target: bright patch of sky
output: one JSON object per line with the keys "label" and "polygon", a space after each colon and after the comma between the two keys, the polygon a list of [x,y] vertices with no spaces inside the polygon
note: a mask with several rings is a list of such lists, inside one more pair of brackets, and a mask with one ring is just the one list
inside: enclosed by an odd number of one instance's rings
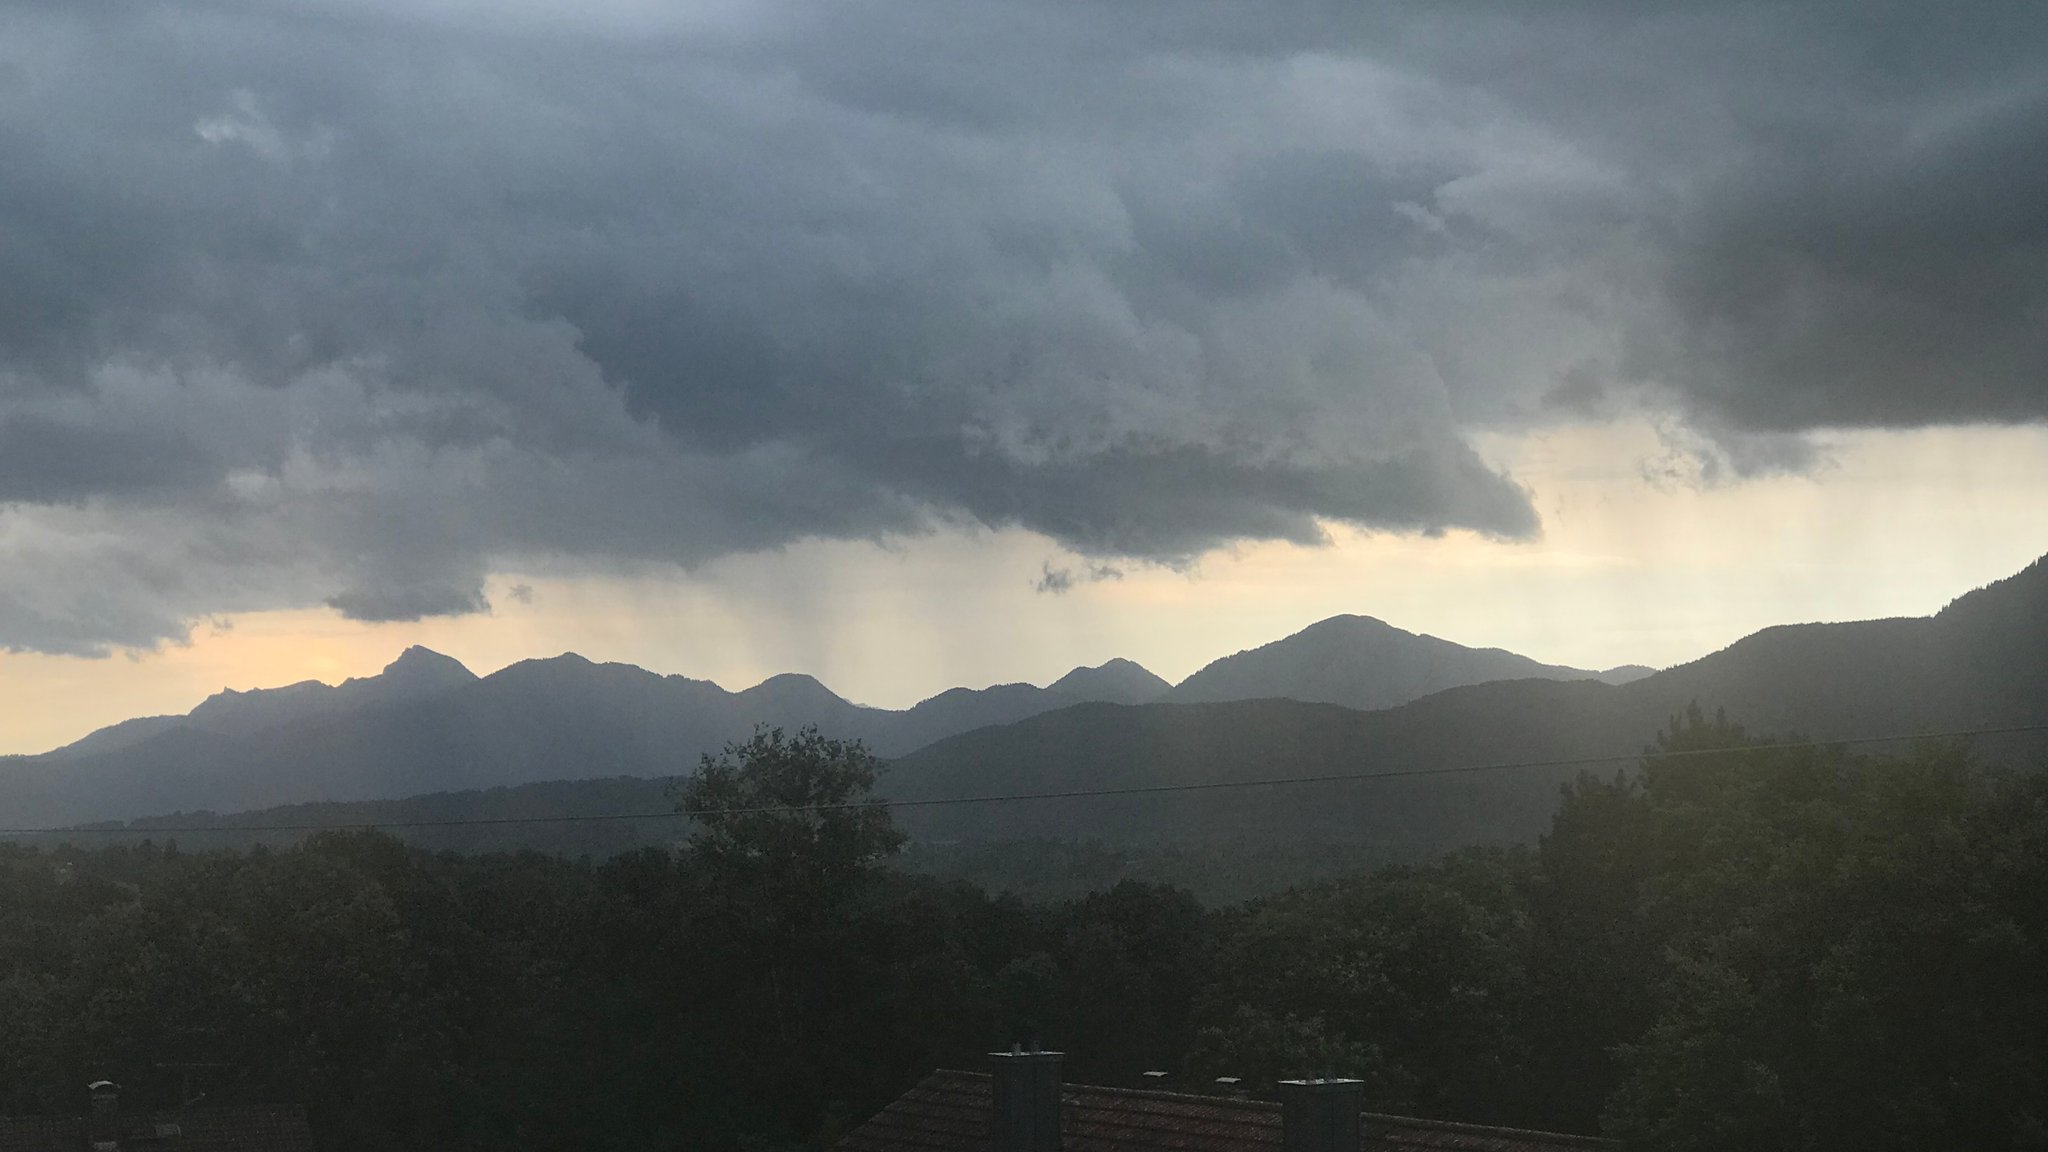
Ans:
{"label": "bright patch of sky", "polygon": [[[1769,624],[1929,614],[1964,591],[2015,572],[2048,549],[2048,429],[1965,429],[1830,436],[1824,465],[1811,472],[1708,487],[1668,478],[1669,448],[1647,424],[1580,427],[1487,443],[1485,455],[1527,482],[1546,526],[1539,540],[1506,543],[1456,531],[1435,538],[1333,529],[1329,548],[1257,543],[1210,555],[1189,571],[1131,565],[1116,579],[1086,580],[1087,565],[1040,536],[1018,530],[948,533],[891,544],[810,541],[718,561],[692,574],[655,569],[632,576],[531,572],[494,575],[488,614],[383,623],[352,622],[326,609],[254,613],[201,624],[186,644],[115,660],[0,654],[0,752],[39,752],[131,715],[186,711],[210,692],[373,674],[408,644],[426,644],[486,673],[521,659],[571,651],[742,688],[784,671],[808,672],[858,702],[900,708],[951,686],[1052,680],[1073,666],[1126,656],[1175,681],[1214,658],[1270,641],[1335,613],[1365,614],[1472,646],[1499,646],[1546,661],[1584,667],[1685,662]],[[1080,575],[1063,595],[1034,590],[1048,566]]]}

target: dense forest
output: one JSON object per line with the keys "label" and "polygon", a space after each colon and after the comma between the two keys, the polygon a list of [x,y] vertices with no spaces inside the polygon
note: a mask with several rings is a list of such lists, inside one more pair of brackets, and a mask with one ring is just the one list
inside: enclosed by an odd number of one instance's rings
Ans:
{"label": "dense forest", "polygon": [[[1066,1049],[1073,1080],[1128,1085],[1150,1068],[1195,1091],[1227,1073],[1255,1085],[1306,1072],[1360,1076],[1375,1110],[1615,1135],[1642,1149],[2048,1148],[2048,784],[1981,764],[1956,743],[1880,758],[1829,746],[1776,747],[1698,709],[1676,719],[1632,771],[1568,784],[1547,834],[1533,847],[1467,849],[1427,863],[1373,867],[1219,907],[1177,887],[1127,880],[1085,895],[1035,901],[895,866],[904,837],[869,796],[879,763],[858,744],[766,730],[708,763],[677,796],[694,818],[683,844],[596,860],[546,855],[434,853],[379,834],[326,832],[291,848],[199,851],[174,845],[0,847],[0,1112],[77,1112],[84,1083],[110,1076],[141,1102],[303,1101],[326,1148],[777,1148],[819,1147],[936,1066],[979,1067],[988,1048],[1020,1040]],[[1075,850],[1067,862],[1112,879],[1116,865]]]}

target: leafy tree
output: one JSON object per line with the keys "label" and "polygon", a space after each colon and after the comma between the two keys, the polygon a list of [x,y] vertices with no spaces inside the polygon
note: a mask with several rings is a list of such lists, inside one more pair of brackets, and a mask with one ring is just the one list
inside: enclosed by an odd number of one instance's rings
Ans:
{"label": "leafy tree", "polygon": [[678,784],[679,808],[697,821],[687,846],[691,862],[735,900],[756,902],[763,916],[805,917],[842,903],[873,880],[880,865],[900,849],[904,841],[884,804],[870,796],[882,764],[861,742],[829,739],[808,725],[791,737],[778,728],[759,727],[749,740],[728,745],[719,755],[703,757],[698,773]]}
{"label": "leafy tree", "polygon": [[886,862],[904,842],[885,807],[870,795],[882,765],[860,742],[829,739],[810,726],[789,737],[781,729],[764,727],[715,756],[705,757],[697,774],[679,785],[679,807],[696,821],[683,855],[698,896],[685,953],[691,971],[717,974],[727,992],[719,1003],[694,1005],[692,1025],[716,1054],[719,1068],[706,1070],[699,1084],[720,1086],[708,1109],[778,1117],[767,1135],[787,1141],[815,1136],[835,1111],[829,1094],[799,1106],[789,1098],[789,1083],[831,1086],[859,1076],[843,1066],[860,1049],[868,1022],[849,1006],[862,1003],[879,978],[860,946],[862,917],[881,888]]}
{"label": "leafy tree", "polygon": [[[1526,1078],[1527,1044],[1514,1030],[1528,1000],[1523,959],[1527,924],[1520,894],[1529,861],[1523,854],[1472,853],[1426,869],[1392,867],[1364,877],[1302,888],[1254,903],[1236,915],[1219,948],[1218,977],[1204,992],[1201,1014],[1205,1059],[1232,1075],[1269,1077],[1271,1059],[1297,1053],[1344,1054],[1363,1063],[1332,1068],[1296,1067],[1285,1075],[1333,1073],[1363,1078],[1376,1107],[1479,1120],[1501,1118],[1510,1086]],[[1227,1071],[1230,1057],[1252,1071]]]}
{"label": "leafy tree", "polygon": [[[2039,779],[2013,780],[1984,771],[1958,746],[1927,746],[1899,759],[1868,757],[1829,747],[1763,748],[1734,725],[1691,714],[1644,764],[1641,788],[1653,867],[1641,886],[1643,912],[1670,957],[1649,1029],[1618,1047],[1627,1074],[1606,1110],[1612,1130],[1642,1148],[1914,1149],[1932,1147],[2048,1147],[2048,986],[2041,890],[2048,882],[2048,795]],[[1670,757],[1679,748],[1726,754]]]}
{"label": "leafy tree", "polygon": [[1526,1121],[1567,1131],[1591,1131],[1597,1127],[1602,1106],[1624,1075],[1616,1045],[1642,1035],[1656,1015],[1657,985],[1665,968],[1664,945],[1643,912],[1644,888],[1652,873],[1650,814],[1638,783],[1624,775],[1605,780],[1585,775],[1566,787],[1550,832],[1541,840],[1527,895],[1530,923],[1528,965],[1532,998],[1524,1028],[1534,1051]]}
{"label": "leafy tree", "polygon": [[1213,916],[1186,891],[1125,880],[1106,891],[1092,894],[1061,908],[1055,918],[1062,985],[1051,1016],[1055,1029],[1048,1037],[1071,1049],[1072,1074],[1100,1083],[1132,1082],[1145,1069],[1177,1065],[1192,1045],[1192,1006],[1213,976],[1215,949]]}

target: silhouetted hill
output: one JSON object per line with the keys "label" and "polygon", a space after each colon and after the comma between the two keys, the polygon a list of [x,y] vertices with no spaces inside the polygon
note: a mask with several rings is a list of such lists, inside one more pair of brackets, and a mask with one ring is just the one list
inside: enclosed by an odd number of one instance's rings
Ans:
{"label": "silhouetted hill", "polygon": [[[1513,680],[1454,688],[1393,708],[1368,713],[1282,699],[1205,705],[1083,706],[941,740],[897,762],[887,789],[904,798],[1130,788],[1356,772],[1403,772],[1504,762],[1549,761],[1637,752],[1690,703],[1725,711],[1753,732],[1838,739],[2048,724],[2048,564],[2036,562],[2023,573],[1960,598],[1934,617],[1771,627],[1703,659],[1618,686],[1594,681]],[[1549,817],[1558,784],[1579,770],[1568,767],[1313,785],[903,809],[902,819],[916,834],[941,841],[1058,835],[1108,841],[1295,837],[1309,841],[1365,840],[1403,850],[1534,835]],[[1977,748],[1996,758],[2040,764],[2048,740],[2037,735],[1979,738]]]}
{"label": "silhouetted hill", "polygon": [[50,755],[0,760],[0,803],[20,825],[64,824],[194,808],[229,811],[320,800],[373,800],[421,793],[608,776],[658,777],[693,770],[700,756],[744,737],[759,723],[791,728],[813,723],[829,734],[865,740],[884,756],[898,754],[970,728],[999,724],[1097,698],[1130,699],[1164,683],[1128,661],[1071,672],[1050,688],[1014,683],[981,690],[953,689],[899,712],[850,704],[810,676],[780,675],[737,693],[705,680],[656,674],[631,665],[594,663],[576,654],[519,662],[480,680],[446,657],[415,647],[377,676],[330,686],[312,682],[275,690],[221,693],[187,715],[117,725]]}
{"label": "silhouetted hill", "polygon": [[411,646],[374,677],[351,678],[336,686],[310,680],[277,688],[242,691],[226,688],[205,700],[186,715],[135,718],[99,730],[55,752],[64,756],[103,753],[134,745],[180,727],[229,736],[247,736],[278,726],[317,717],[335,716],[373,706],[423,700],[475,681],[477,677],[458,661],[420,646]]}
{"label": "silhouetted hill", "polygon": [[[1022,684],[943,693],[900,713],[851,705],[807,677],[779,677],[737,694],[711,683],[568,656],[522,663],[423,700],[403,699],[231,736],[184,726],[107,754],[20,758],[0,766],[0,805],[24,826],[129,817],[192,808],[232,811],[320,799],[361,800],[572,779],[666,776],[691,770],[697,757],[765,722],[791,727],[809,721],[899,758],[885,788],[901,798],[1225,781],[1634,753],[1689,702],[1723,708],[1753,731],[1833,738],[2048,723],[2048,565],[2037,563],[2018,575],[1959,598],[1934,617],[1768,628],[1706,658],[1618,686],[1592,680],[1520,679],[1451,688],[1393,708],[1363,712],[1318,703],[1271,699],[1210,704],[1069,704],[1073,689],[1147,691],[1143,676],[1113,666],[1073,674],[1045,690]],[[1310,786],[906,810],[903,822],[926,840],[1060,836],[1109,840],[1259,837],[1413,847],[1528,835],[1542,825],[1565,769]],[[2041,740],[1982,740],[1984,750],[2010,758],[2035,754]],[[1399,633],[1375,622],[1351,622],[1336,634]]]}
{"label": "silhouetted hill", "polygon": [[1371,617],[1347,615],[1325,619],[1281,640],[1211,662],[1160,698],[1164,701],[1186,703],[1278,698],[1328,703],[1366,710],[1392,707],[1449,688],[1492,681],[1531,678],[1562,680],[1599,679],[1618,684],[1650,670],[1631,665],[1604,673],[1544,664],[1502,649],[1474,649],[1431,636],[1411,633]]}
{"label": "silhouetted hill", "polygon": [[[1463,843],[1531,839],[1546,827],[1560,784],[1585,769],[1604,776],[1624,769],[1672,716],[1692,702],[1724,708],[1753,731],[1835,738],[2048,722],[2048,570],[2042,565],[1961,598],[1933,618],[1771,627],[1704,659],[1626,684],[1530,679],[1463,686],[1378,712],[1278,699],[1201,704],[1081,704],[945,738],[892,762],[880,786],[884,796],[909,800],[1253,782],[1251,787],[898,808],[897,819],[915,838],[912,866],[1021,880],[1034,863],[1070,859],[1075,874],[1031,881],[1050,891],[1124,874],[1182,877],[1214,894],[1242,895],[1371,861],[1419,859]],[[410,764],[480,746],[479,727],[533,749],[517,770],[542,772],[598,745],[618,750],[609,758],[575,760],[589,772],[702,734],[676,728],[629,752],[621,741],[652,721],[632,711],[665,699],[653,674],[566,658],[517,666],[500,675],[534,695],[471,690],[381,729],[390,748],[336,746],[336,764],[389,759]],[[484,789],[370,803],[305,806],[232,816],[167,817],[143,822],[155,826],[489,819],[668,811],[662,781],[601,779]],[[645,819],[409,828],[402,835],[439,848],[536,848],[601,854],[673,840],[687,823],[664,814]],[[2037,737],[1979,740],[1980,749],[2004,759],[2037,764],[2048,742]],[[218,760],[226,747],[220,737],[185,730],[176,751],[192,766]],[[566,727],[535,700],[553,695],[591,718],[589,730]],[[1378,780],[1259,785],[1258,781],[1362,772],[1397,774]],[[1528,761],[1552,762],[1544,767],[1422,775],[1399,774]],[[179,834],[183,844],[246,843],[254,833]],[[444,728],[452,699],[469,708],[463,728]],[[616,707],[631,684],[647,694],[639,706]],[[687,681],[670,691],[717,693],[716,685]],[[1592,766],[1555,762],[1620,756]],[[191,806],[165,798],[159,812]]]}
{"label": "silhouetted hill", "polygon": [[1167,681],[1132,661],[1117,657],[1097,667],[1076,668],[1047,687],[1048,691],[1066,695],[1077,701],[1096,701],[1119,704],[1142,704],[1157,701],[1173,687]]}
{"label": "silhouetted hill", "polygon": [[[279,847],[295,843],[321,829],[379,826],[402,839],[435,850],[480,851],[538,850],[599,858],[672,842],[688,832],[689,818],[674,812],[667,779],[615,777],[432,793],[396,799],[292,804],[224,814],[206,810],[178,811],[127,821],[106,821],[20,839],[30,843],[93,846],[150,839],[158,843],[175,842],[183,849],[248,848],[257,844]],[[647,813],[642,819],[612,819],[617,813]]]}
{"label": "silhouetted hill", "polygon": [[927,699],[867,730],[850,725],[846,729],[866,736],[877,751],[885,755],[901,754],[954,734],[987,726],[1007,724],[1056,709],[1086,702],[1137,703],[1157,699],[1168,687],[1168,683],[1132,661],[1117,659],[1096,667],[1078,667],[1043,689],[1024,683],[997,685],[984,690],[953,689]]}
{"label": "silhouetted hill", "polygon": [[2018,574],[1957,598],[1934,616],[1844,623],[1787,625],[1764,629],[1718,652],[1625,686],[1623,692],[1641,713],[1663,713],[1694,699],[1726,710],[1757,732],[1798,730],[1823,739],[1899,731],[1922,732],[2048,722],[2048,560],[2039,560]]}
{"label": "silhouetted hill", "polygon": [[[1466,687],[1375,713],[1289,700],[1131,706],[1092,703],[950,738],[893,762],[883,793],[904,800],[1227,783],[1633,751],[1655,730],[1633,735],[1626,708],[1608,684],[1530,680]],[[1456,844],[1525,837],[1540,829],[1554,804],[1558,784],[1575,770],[1558,770],[1153,793],[1137,795],[903,808],[898,820],[918,838],[943,842],[1056,836],[1119,843],[1238,840],[1377,843],[1399,856],[1420,856]]]}

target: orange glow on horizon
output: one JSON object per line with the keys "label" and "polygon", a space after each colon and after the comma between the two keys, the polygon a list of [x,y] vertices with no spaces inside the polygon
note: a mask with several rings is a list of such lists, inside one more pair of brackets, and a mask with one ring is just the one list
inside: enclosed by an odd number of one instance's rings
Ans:
{"label": "orange glow on horizon", "polygon": [[1175,681],[1212,659],[1282,637],[1328,615],[1357,612],[1473,646],[1501,646],[1540,660],[1592,668],[1687,661],[1772,623],[1929,613],[1968,589],[2019,570],[2048,547],[2048,428],[1841,435],[1821,472],[1705,488],[1646,483],[1641,464],[1660,449],[1647,428],[1609,425],[1482,442],[1486,455],[1530,488],[1545,526],[1540,540],[1506,543],[1459,532],[1424,538],[1333,528],[1330,548],[1250,544],[1206,557],[1188,572],[1125,564],[1123,578],[1081,584],[1063,596],[1032,591],[1043,564],[1084,566],[1041,537],[1019,531],[944,534],[891,543],[804,542],[773,553],[731,557],[687,575],[497,577],[489,587],[489,615],[365,625],[323,609],[257,613],[195,626],[187,644],[104,659],[0,653],[0,752],[39,752],[130,716],[185,712],[211,692],[374,674],[410,643],[443,651],[483,675],[518,660],[572,651],[743,688],[782,671],[808,672],[854,701],[899,708],[951,686],[1052,680],[1072,667],[1124,655]]}

